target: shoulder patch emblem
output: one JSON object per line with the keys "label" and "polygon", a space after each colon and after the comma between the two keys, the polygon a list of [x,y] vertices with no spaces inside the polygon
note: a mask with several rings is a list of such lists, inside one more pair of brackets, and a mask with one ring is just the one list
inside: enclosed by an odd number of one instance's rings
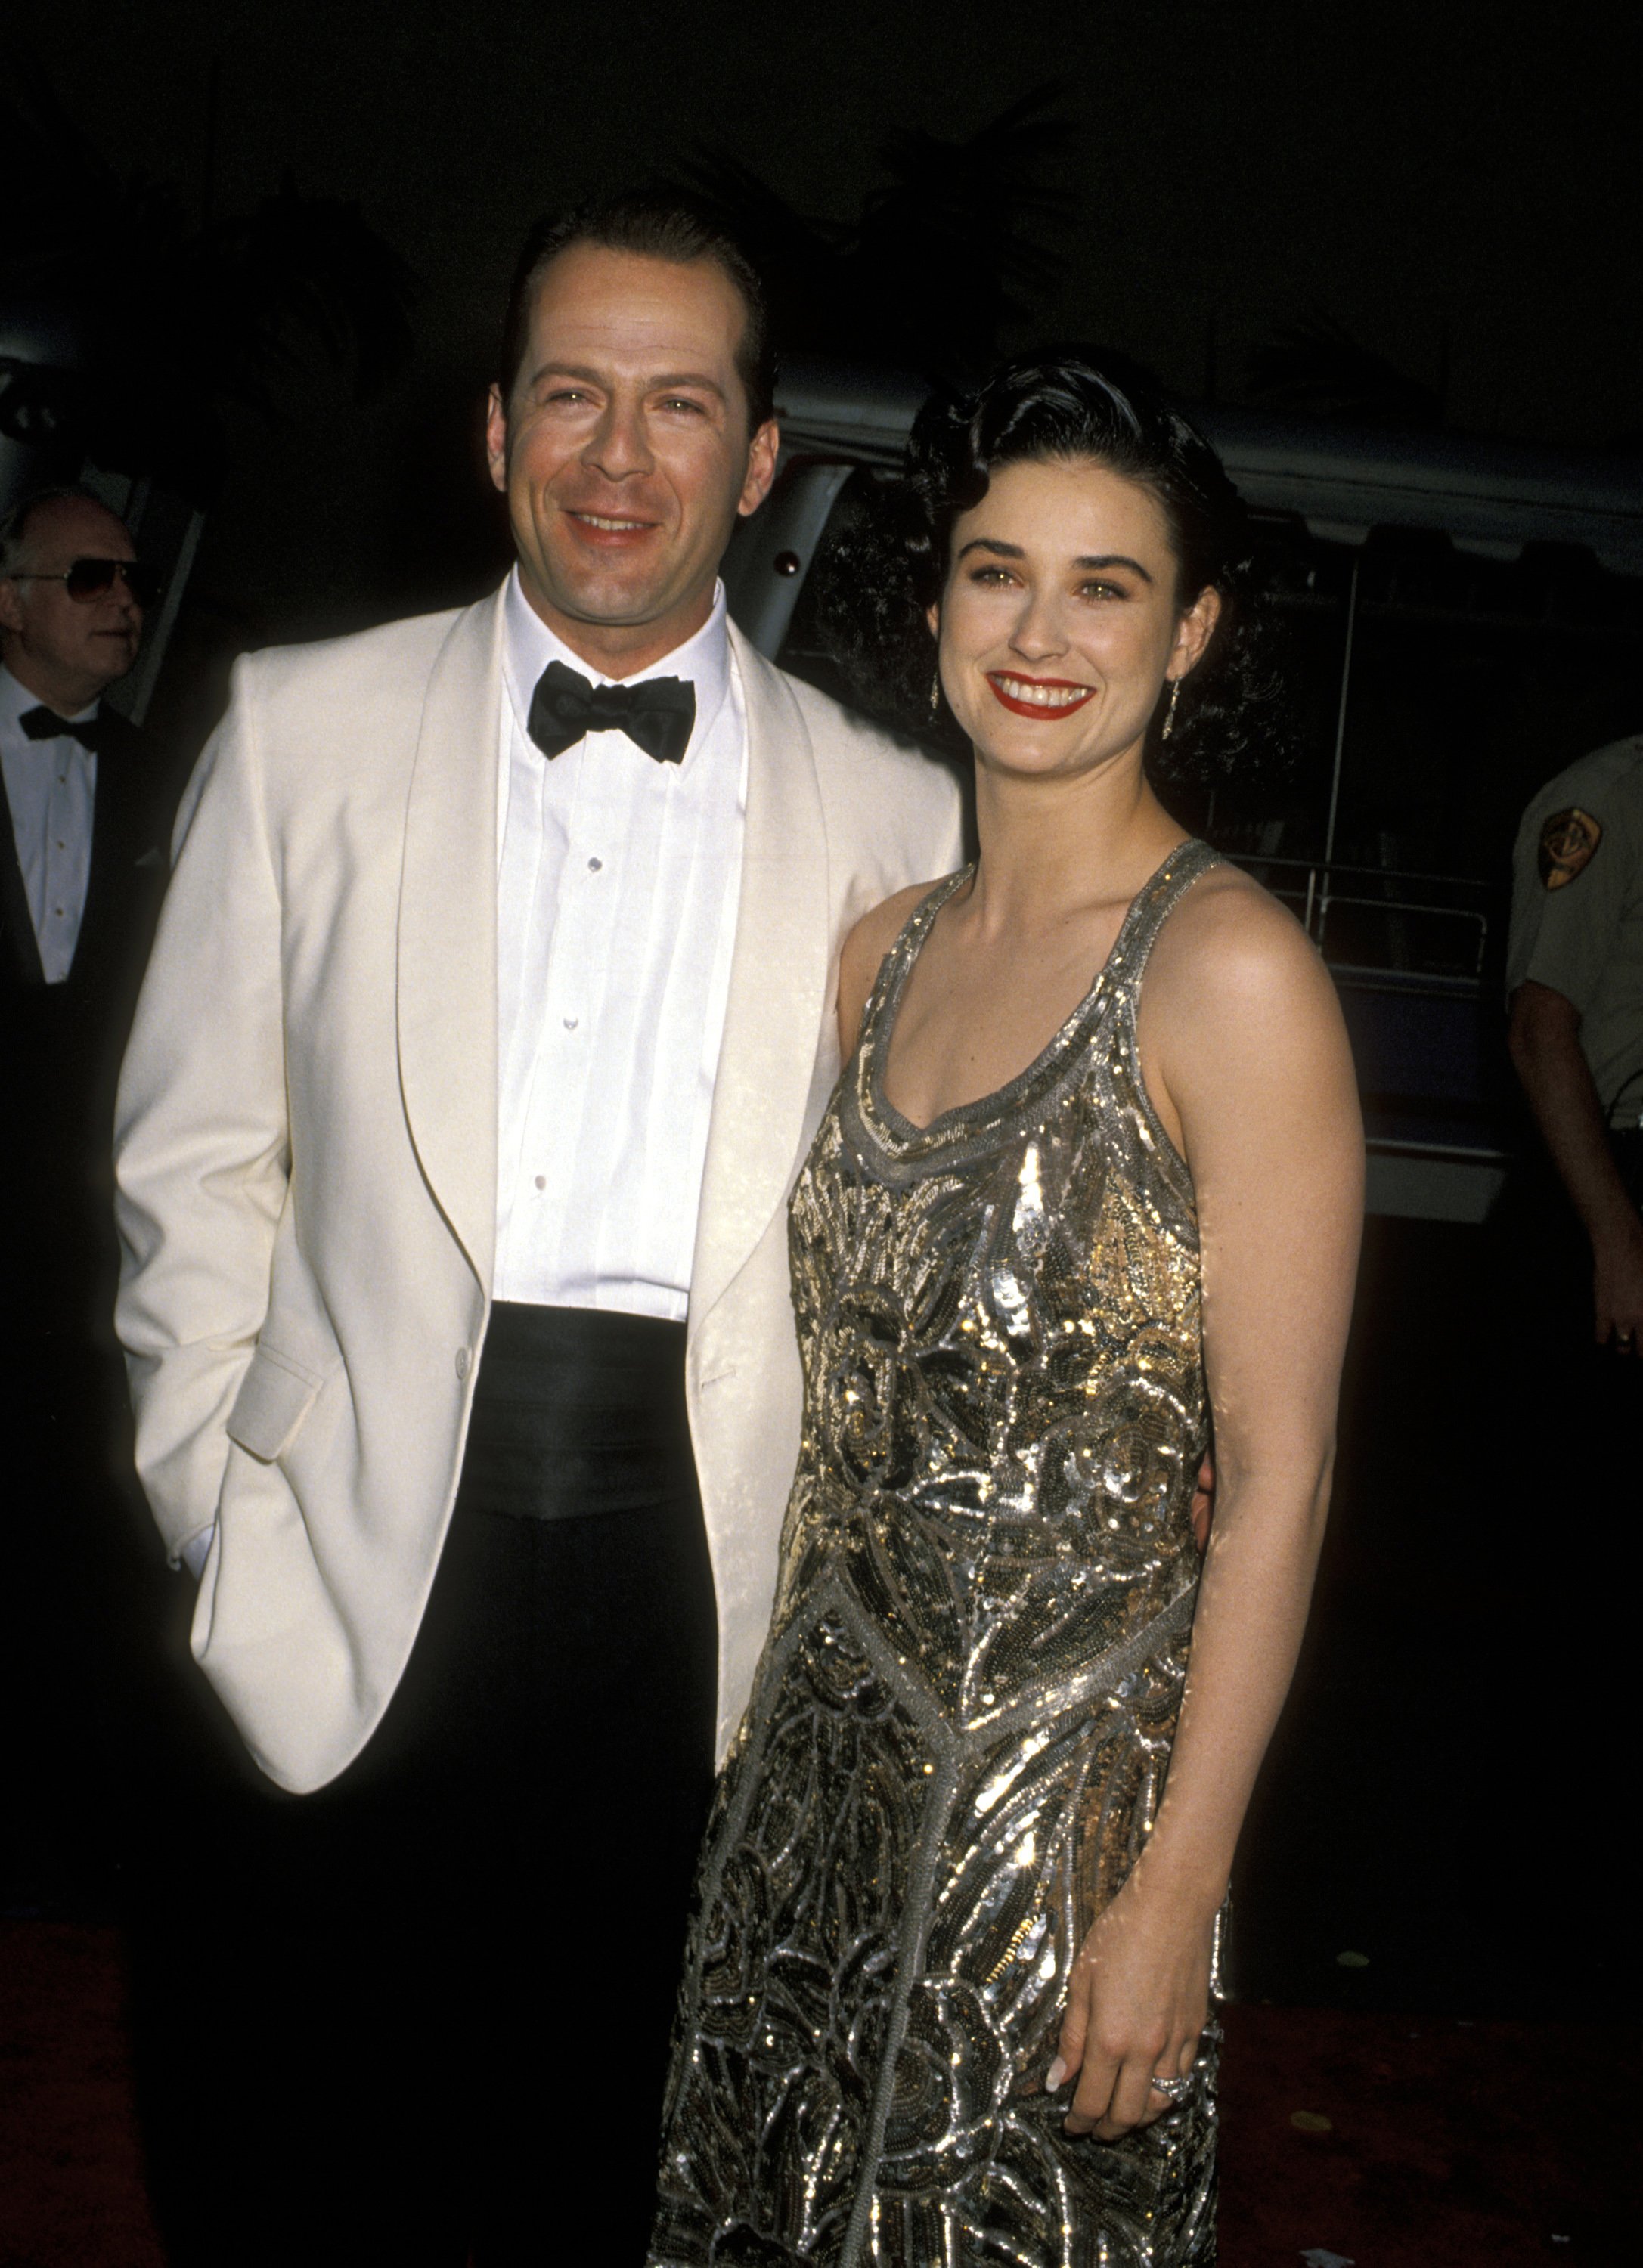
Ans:
{"label": "shoulder patch emblem", "polygon": [[1545,889],[1555,892],[1575,880],[1589,864],[1600,844],[1603,831],[1601,822],[1579,807],[1569,807],[1550,816],[1543,827],[1538,845],[1538,872]]}

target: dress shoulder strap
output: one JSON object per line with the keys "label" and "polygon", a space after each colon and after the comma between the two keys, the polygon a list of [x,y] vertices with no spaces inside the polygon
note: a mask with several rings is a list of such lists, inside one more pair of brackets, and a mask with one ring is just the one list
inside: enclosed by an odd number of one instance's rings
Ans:
{"label": "dress shoulder strap", "polygon": [[1150,953],[1166,921],[1190,886],[1212,867],[1224,863],[1223,856],[1200,839],[1190,837],[1169,854],[1132,901],[1105,969],[1110,992],[1136,1002]]}
{"label": "dress shoulder strap", "polygon": [[864,1047],[888,1008],[892,1014],[911,969],[939,909],[975,871],[972,864],[935,883],[915,907],[883,959],[862,1016],[858,1044]]}

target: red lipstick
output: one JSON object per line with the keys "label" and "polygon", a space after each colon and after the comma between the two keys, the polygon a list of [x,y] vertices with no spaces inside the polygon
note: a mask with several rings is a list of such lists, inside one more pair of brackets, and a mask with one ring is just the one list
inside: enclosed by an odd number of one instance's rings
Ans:
{"label": "red lipstick", "polygon": [[[998,701],[1013,713],[1031,718],[1056,720],[1073,714],[1093,697],[1095,688],[1080,681],[1028,676],[1024,672],[986,672],[987,681]],[[1062,703],[1048,703],[1019,699],[1006,689],[1006,679],[1017,683],[1028,684],[1050,690],[1076,694],[1079,697]]]}

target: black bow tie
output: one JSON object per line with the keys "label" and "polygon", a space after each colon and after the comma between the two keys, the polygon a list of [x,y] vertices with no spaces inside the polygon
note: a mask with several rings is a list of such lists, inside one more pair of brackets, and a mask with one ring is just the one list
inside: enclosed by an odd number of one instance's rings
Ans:
{"label": "black bow tie", "polygon": [[69,737],[77,741],[90,752],[98,753],[104,738],[99,718],[94,717],[76,720],[66,719],[48,707],[40,704],[23,712],[18,720],[23,733],[31,740],[41,741],[57,737]]}
{"label": "black bow tie", "polygon": [[694,726],[696,704],[694,684],[676,677],[645,680],[631,685],[597,687],[558,661],[550,662],[534,687],[527,728],[532,740],[550,760],[593,731],[621,731],[656,762],[678,763],[682,760]]}

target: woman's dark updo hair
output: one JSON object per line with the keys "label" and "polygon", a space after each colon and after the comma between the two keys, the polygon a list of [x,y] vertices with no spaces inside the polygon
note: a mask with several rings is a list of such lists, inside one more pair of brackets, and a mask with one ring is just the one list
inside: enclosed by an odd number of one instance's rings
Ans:
{"label": "woman's dark updo hair", "polygon": [[1183,681],[1170,738],[1161,738],[1168,695],[1161,698],[1148,736],[1148,770],[1159,782],[1211,786],[1241,770],[1246,756],[1271,756],[1269,718],[1279,681],[1270,654],[1271,628],[1258,593],[1245,508],[1213,450],[1149,378],[1115,357],[1059,353],[1009,361],[970,396],[936,395],[920,411],[910,438],[903,482],[881,484],[818,566],[817,615],[824,640],[866,707],[893,724],[928,731],[935,657],[925,614],[946,589],[954,522],[984,498],[993,470],[1020,461],[1094,460],[1146,488],[1162,509],[1180,568],[1178,597],[1184,608],[1208,585],[1219,592],[1222,610],[1205,654]]}

